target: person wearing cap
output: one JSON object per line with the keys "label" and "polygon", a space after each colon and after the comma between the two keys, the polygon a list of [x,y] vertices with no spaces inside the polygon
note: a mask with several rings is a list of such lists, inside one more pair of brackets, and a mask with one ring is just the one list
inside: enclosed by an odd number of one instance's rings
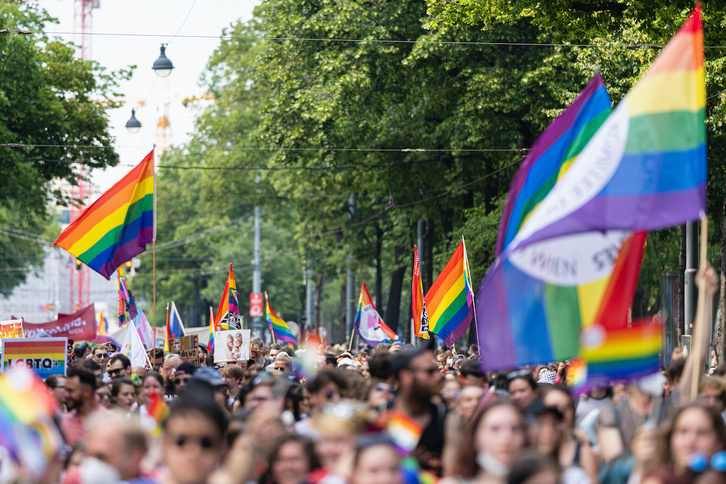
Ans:
{"label": "person wearing cap", "polygon": [[82,342],[75,345],[75,348],[73,352],[74,358],[82,362],[83,362],[86,357],[90,354],[91,350],[90,345],[86,342]]}
{"label": "person wearing cap", "polygon": [[192,380],[205,382],[213,387],[214,391],[214,399],[215,401],[223,411],[228,418],[229,416],[229,412],[227,404],[227,383],[220,372],[213,368],[210,367],[198,368],[194,373]]}
{"label": "person wearing cap", "polygon": [[339,359],[337,364],[337,368],[347,370],[354,370],[356,369],[356,365],[354,361],[350,358],[348,357],[344,357],[346,358]]}
{"label": "person wearing cap", "polygon": [[413,452],[413,456],[417,458],[422,469],[428,470],[440,476],[442,471],[442,453],[444,449],[445,422],[447,411],[445,405],[432,401],[438,390],[442,376],[436,364],[433,350],[428,347],[421,347],[402,350],[394,357],[392,365],[393,372],[398,384],[398,393],[391,406],[392,409],[401,412],[417,422],[423,429],[419,442]]}
{"label": "person wearing cap", "polygon": [[176,376],[175,380],[178,393],[180,393],[185,388],[187,383],[193,376],[197,368],[195,365],[189,362],[182,362],[176,370]]}

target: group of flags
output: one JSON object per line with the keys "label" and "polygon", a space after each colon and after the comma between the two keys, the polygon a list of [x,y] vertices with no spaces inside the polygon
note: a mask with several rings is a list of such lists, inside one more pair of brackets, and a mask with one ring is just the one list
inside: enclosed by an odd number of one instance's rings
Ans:
{"label": "group of flags", "polygon": [[[430,289],[424,295],[417,247],[414,251],[412,286],[413,335],[427,339],[432,332],[450,346],[475,322],[484,370],[491,371],[523,365],[582,357],[590,364],[591,373],[609,377],[626,368],[630,373],[650,371],[658,351],[659,321],[628,322],[628,307],[632,302],[647,232],[695,220],[705,215],[706,149],[702,18],[700,4],[614,111],[602,78],[598,73],[578,97],[538,138],[513,180],[504,208],[496,248],[497,259],[474,294],[463,238]],[[64,230],[55,243],[107,278],[118,268],[121,324],[132,320],[140,341],[147,347],[155,342],[142,311],[138,310],[119,265],[145,250],[155,237],[153,149],[137,167],[95,202]],[[372,345],[398,338],[378,313],[363,282],[354,327],[364,341]],[[216,315],[210,310],[210,349],[214,348],[214,331],[240,328],[239,306],[232,264]],[[269,330],[279,340],[293,344],[297,342],[288,325],[272,309],[265,292],[265,312]],[[174,303],[168,319],[166,341],[185,333]]]}

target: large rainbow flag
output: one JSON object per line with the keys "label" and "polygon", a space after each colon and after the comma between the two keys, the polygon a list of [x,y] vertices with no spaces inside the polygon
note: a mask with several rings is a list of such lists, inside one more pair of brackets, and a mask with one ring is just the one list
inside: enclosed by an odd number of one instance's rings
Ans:
{"label": "large rainbow flag", "polygon": [[471,284],[469,280],[464,241],[463,238],[454,253],[425,296],[425,303],[428,311],[430,331],[440,337],[448,347],[452,345],[467,331],[473,318],[473,294]]}
{"label": "large rainbow flag", "polygon": [[60,235],[53,245],[60,246],[94,270],[109,279],[120,265],[146,250],[146,244],[153,242],[155,235],[155,208],[154,149],[140,163],[115,185],[81,213]]}
{"label": "large rainbow flag", "polygon": [[297,345],[296,339],[286,322],[273,311],[269,303],[269,299],[266,291],[265,290],[266,312],[266,320],[273,337],[290,344]]}
{"label": "large rainbow flag", "polygon": [[546,196],[530,214],[505,250],[514,250],[536,242],[563,235],[601,230],[649,231],[682,224],[699,218],[706,213],[706,164],[705,92],[702,21],[700,4],[674,37],[666,45],[647,71],[604,122]]}
{"label": "large rainbow flag", "polygon": [[[477,293],[476,310],[481,339],[482,368],[489,371],[542,362],[563,360],[580,355],[580,329],[592,327],[582,338],[596,343],[583,355],[593,363],[604,362],[611,368],[642,357],[651,363],[658,352],[648,331],[628,333],[633,348],[642,348],[642,354],[591,353],[627,323],[627,312],[613,310],[612,291],[616,291],[617,301],[631,301],[642,256],[642,234],[631,235],[629,230],[642,231],[692,220],[705,211],[705,133],[703,121],[703,83],[700,8],[696,12],[663,51],[646,74],[593,135],[592,128],[601,118],[602,109],[583,110],[587,103],[599,102],[591,83],[574,104],[537,140],[553,146],[552,128],[571,120],[560,132],[568,133],[570,146],[563,154],[562,164],[549,163],[557,180],[548,192],[535,198],[536,204],[516,203],[518,180],[513,183],[514,200],[509,219],[503,219],[500,234],[500,258],[486,276]],[[575,110],[591,116],[565,117],[576,106]],[[516,206],[533,206],[532,210],[517,212]],[[539,161],[534,159],[529,166],[534,169]],[[540,191],[533,184],[531,194]]]}
{"label": "large rainbow flag", "polygon": [[361,290],[357,311],[354,322],[354,329],[363,341],[370,346],[375,347],[381,343],[391,343],[399,338],[396,333],[383,321],[374,305],[364,280]]}

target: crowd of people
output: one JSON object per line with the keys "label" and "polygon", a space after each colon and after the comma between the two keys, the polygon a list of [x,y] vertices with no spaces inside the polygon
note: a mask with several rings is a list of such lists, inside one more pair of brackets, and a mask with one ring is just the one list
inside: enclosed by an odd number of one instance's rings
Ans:
{"label": "crowd of people", "polygon": [[[66,446],[62,471],[47,482],[86,484],[117,482],[181,484],[320,484],[407,484],[441,481],[445,484],[526,483],[531,484],[726,482],[726,429],[723,418],[726,401],[726,369],[718,368],[700,382],[698,401],[684,403],[688,378],[681,378],[687,361],[677,354],[664,372],[637,381],[599,386],[577,396],[566,386],[568,366],[564,363],[492,374],[481,373],[477,345],[463,348],[382,344],[352,353],[339,346],[293,348],[252,339],[250,360],[216,364],[199,348],[199,367],[169,353],[158,370],[131,367],[128,359],[107,345],[76,344],[67,376],[50,376],[45,382],[57,400],[59,424]],[[161,418],[153,408],[155,401],[164,401],[169,410]]]}

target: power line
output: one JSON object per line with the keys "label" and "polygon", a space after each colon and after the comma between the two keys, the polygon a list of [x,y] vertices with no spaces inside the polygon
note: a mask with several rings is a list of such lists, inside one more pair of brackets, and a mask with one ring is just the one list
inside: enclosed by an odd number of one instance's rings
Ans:
{"label": "power line", "polygon": [[[422,44],[445,45],[480,46],[549,47],[582,48],[615,48],[636,49],[640,48],[659,49],[664,45],[654,44],[630,44],[616,43],[594,44],[580,43],[576,44],[566,43],[511,42],[502,41],[498,42],[474,41],[411,40],[399,39],[360,39],[338,38],[292,37],[248,36],[224,35],[201,35],[188,34],[177,36],[181,38],[223,40],[252,40],[275,41],[317,42],[336,43],[368,43],[391,44]],[[167,37],[167,34],[110,32],[89,32],[89,35],[104,36],[133,37],[146,37],[150,38]],[[52,35],[72,35],[74,32],[60,31],[47,31],[43,34]],[[726,45],[703,46],[708,49],[726,49]]]}

